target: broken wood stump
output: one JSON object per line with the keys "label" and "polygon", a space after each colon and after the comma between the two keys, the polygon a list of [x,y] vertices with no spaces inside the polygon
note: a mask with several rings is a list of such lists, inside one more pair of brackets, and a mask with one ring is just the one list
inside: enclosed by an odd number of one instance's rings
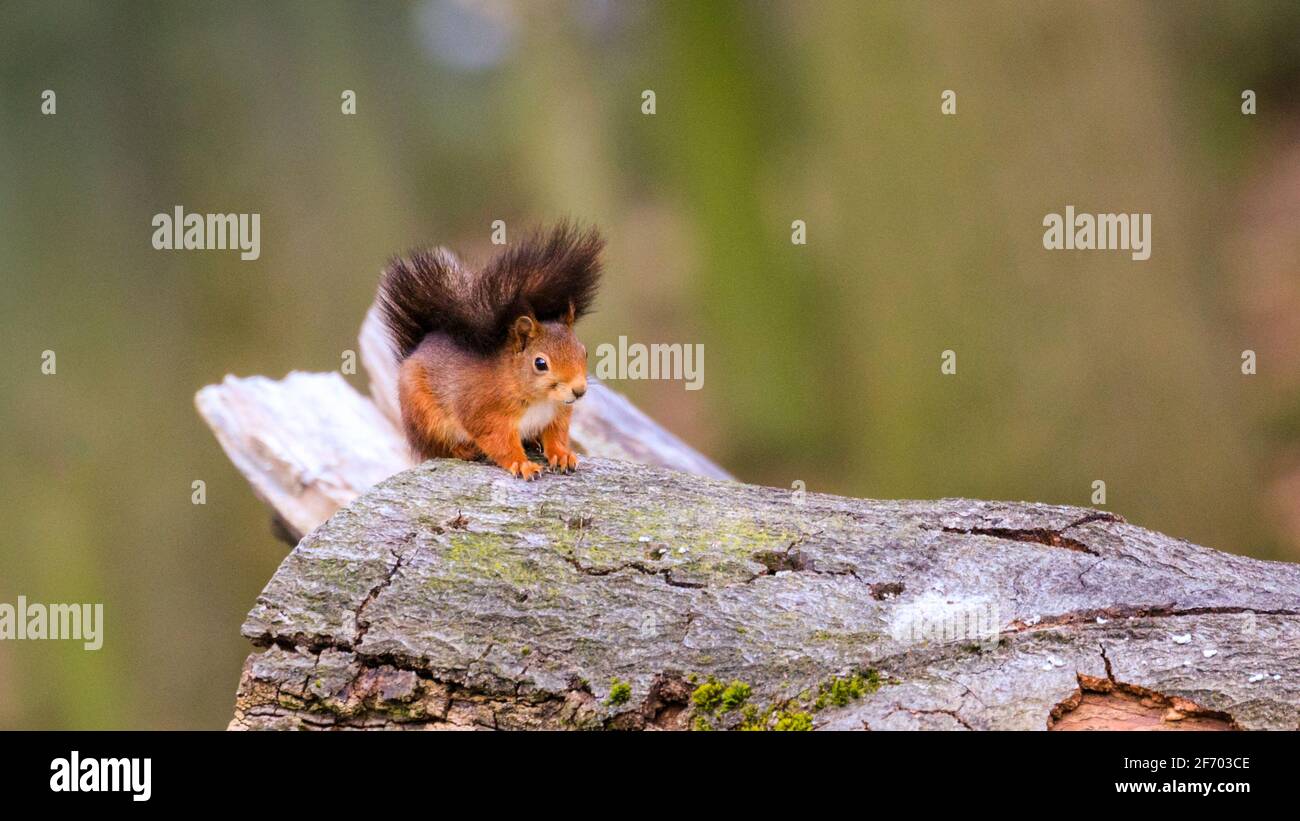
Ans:
{"label": "broken wood stump", "polygon": [[523,484],[490,465],[434,460],[382,481],[307,536],[277,570],[242,628],[257,650],[246,660],[231,729],[329,728],[512,729],[530,728],[981,729],[1197,728],[1296,729],[1300,724],[1300,566],[1228,555],[1130,525],[1112,514],[1070,507],[961,500],[875,501],[782,491],[595,457],[573,474]]}
{"label": "broken wood stump", "polygon": [[264,590],[242,628],[256,648],[245,663],[230,728],[989,729],[1300,729],[1300,566],[1229,555],[1136,527],[1107,512],[1029,503],[861,500],[744,485],[596,381],[573,415],[572,439],[584,458],[577,473],[523,484],[491,465],[437,459],[414,467],[400,431],[395,356],[372,306],[358,344],[371,383],[363,397],[337,374],[293,373],[281,380],[230,377],[199,392],[196,404],[230,458],[274,512],[280,535],[296,545]]}

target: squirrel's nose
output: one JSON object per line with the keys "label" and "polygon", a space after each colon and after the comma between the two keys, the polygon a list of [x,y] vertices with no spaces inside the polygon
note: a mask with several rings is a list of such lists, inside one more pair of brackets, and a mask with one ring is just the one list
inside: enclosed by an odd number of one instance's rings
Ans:
{"label": "squirrel's nose", "polygon": [[585,395],[586,390],[586,386],[584,385],[580,387],[575,387],[571,389],[575,399],[579,399]]}

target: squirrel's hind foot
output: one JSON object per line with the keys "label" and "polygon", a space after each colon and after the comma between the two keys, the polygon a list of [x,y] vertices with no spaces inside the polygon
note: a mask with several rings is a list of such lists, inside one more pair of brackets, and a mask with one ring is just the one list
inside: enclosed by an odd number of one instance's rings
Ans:
{"label": "squirrel's hind foot", "polygon": [[572,473],[576,471],[578,462],[577,456],[573,451],[564,449],[550,451],[546,454],[551,472],[564,473]]}
{"label": "squirrel's hind foot", "polygon": [[526,461],[510,463],[508,470],[515,478],[520,478],[526,481],[532,481],[536,479],[542,471],[542,467],[534,462],[525,460]]}

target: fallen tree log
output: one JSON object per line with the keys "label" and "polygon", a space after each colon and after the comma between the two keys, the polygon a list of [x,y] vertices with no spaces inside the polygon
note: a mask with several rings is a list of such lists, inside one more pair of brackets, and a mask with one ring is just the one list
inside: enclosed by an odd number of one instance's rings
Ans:
{"label": "fallen tree log", "polygon": [[280,534],[295,547],[265,589],[242,629],[255,646],[243,669],[231,728],[620,728],[885,729],[1300,728],[1300,566],[1223,554],[1133,526],[1110,513],[1051,505],[954,500],[897,502],[858,500],[742,485],[612,391],[596,383],[574,411],[572,435],[584,458],[577,474],[521,484],[493,466],[440,460],[413,467],[398,424],[395,360],[373,307],[358,340],[372,395],[362,397],[337,374],[291,374],[283,380],[230,378],[200,391],[195,402],[231,459],[274,512]]}
{"label": "fallen tree log", "polygon": [[1087,729],[1096,727],[1292,729],[1300,728],[1300,566],[1228,555],[1136,527],[1107,512],[1037,504],[968,501],[868,501],[751,486],[593,457],[575,473],[522,484],[492,466],[445,460],[430,461],[379,483],[310,533],[284,561],[248,616],[242,632],[256,647],[242,672],[231,729],[310,728],[429,728]]}

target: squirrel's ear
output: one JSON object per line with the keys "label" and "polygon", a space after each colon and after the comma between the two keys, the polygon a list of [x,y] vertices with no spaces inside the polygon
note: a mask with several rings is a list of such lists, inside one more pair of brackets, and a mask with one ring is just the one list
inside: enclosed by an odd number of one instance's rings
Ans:
{"label": "squirrel's ear", "polygon": [[540,332],[540,328],[535,320],[527,314],[518,316],[512,326],[511,335],[515,348],[520,351],[524,350],[527,346]]}
{"label": "squirrel's ear", "polygon": [[568,308],[563,320],[566,325],[571,328],[574,324],[576,319],[576,306],[573,300],[571,298],[568,302]]}

